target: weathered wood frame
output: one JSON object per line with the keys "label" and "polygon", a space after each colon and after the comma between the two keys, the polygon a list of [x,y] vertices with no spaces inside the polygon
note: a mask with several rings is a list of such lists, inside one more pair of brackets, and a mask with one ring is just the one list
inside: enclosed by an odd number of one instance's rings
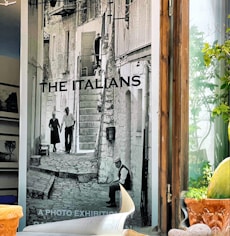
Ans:
{"label": "weathered wood frame", "polygon": [[[160,139],[160,182],[159,186],[160,202],[160,211],[159,224],[162,233],[167,233],[170,227],[178,227],[181,219],[181,212],[179,204],[180,196],[180,192],[187,187],[188,163],[188,119],[189,63],[189,0],[177,1],[173,2],[171,14],[169,9],[170,5],[168,0],[161,0],[161,23],[160,39],[161,43],[160,56]],[[172,194],[171,203],[168,203],[168,199],[167,190],[168,184],[171,184]]]}

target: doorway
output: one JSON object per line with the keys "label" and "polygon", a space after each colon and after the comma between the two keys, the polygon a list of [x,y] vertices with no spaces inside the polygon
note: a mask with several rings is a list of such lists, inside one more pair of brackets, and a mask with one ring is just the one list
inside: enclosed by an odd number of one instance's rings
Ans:
{"label": "doorway", "polygon": [[94,74],[94,67],[93,69],[94,63],[94,41],[96,33],[97,32],[83,32],[82,35],[81,40],[82,44],[81,47],[82,45],[81,53],[82,51],[81,62],[81,76],[93,76]]}

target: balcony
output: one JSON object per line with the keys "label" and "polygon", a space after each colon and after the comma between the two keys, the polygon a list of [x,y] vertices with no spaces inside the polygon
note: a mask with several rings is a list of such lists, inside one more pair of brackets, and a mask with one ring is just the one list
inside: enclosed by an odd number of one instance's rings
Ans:
{"label": "balcony", "polygon": [[[56,2],[57,3],[53,5],[55,6],[50,6],[49,16],[50,14],[50,16],[55,15],[61,15],[62,17],[70,15],[74,13],[76,8],[76,1],[72,0],[68,0],[60,1],[57,0]],[[55,3],[55,0],[51,1]]]}

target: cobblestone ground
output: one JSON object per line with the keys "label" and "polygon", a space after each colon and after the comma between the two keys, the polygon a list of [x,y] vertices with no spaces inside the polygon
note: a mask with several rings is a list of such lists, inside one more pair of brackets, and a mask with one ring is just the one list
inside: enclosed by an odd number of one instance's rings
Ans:
{"label": "cobblestone ground", "polygon": [[50,156],[43,156],[41,157],[41,161],[39,166],[33,166],[33,169],[43,170],[43,171],[47,170],[47,172],[51,171],[50,172],[67,173],[75,175],[80,175],[92,173],[97,173],[97,160],[94,155],[93,153],[83,154],[68,154],[61,152],[57,153],[50,153]]}
{"label": "cobblestone ground", "polygon": [[100,214],[106,214],[116,212],[117,209],[111,209],[107,208],[105,202],[108,199],[107,186],[104,186],[97,184],[96,180],[92,180],[88,183],[77,183],[74,179],[68,178],[62,178],[56,177],[49,199],[34,199],[32,198],[28,199],[29,219],[29,224],[40,223],[44,222],[53,221],[76,218],[83,217],[92,216]]}
{"label": "cobblestone ground", "polygon": [[[97,169],[97,162],[92,154],[70,155],[59,153],[51,153],[50,156],[42,156],[40,166],[31,166],[33,176],[29,176],[28,178],[34,179],[38,182],[37,186],[43,191],[49,180],[45,180],[47,176],[51,177],[55,176],[52,187],[50,188],[49,197],[44,199],[28,195],[27,198],[27,225],[33,224],[77,218],[108,214],[117,212],[120,208],[106,208],[106,201],[108,201],[108,194],[109,184],[98,184],[96,175]],[[135,213],[136,217],[133,218],[127,221],[127,224],[139,225],[140,219],[139,214]],[[117,202],[119,206],[119,196],[117,193]],[[79,180],[79,174],[81,177]],[[45,179],[44,176],[44,171],[45,173]]]}

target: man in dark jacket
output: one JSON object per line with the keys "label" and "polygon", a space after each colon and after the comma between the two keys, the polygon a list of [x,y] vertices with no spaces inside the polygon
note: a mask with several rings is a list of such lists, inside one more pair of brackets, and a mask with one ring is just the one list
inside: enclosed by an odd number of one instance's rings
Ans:
{"label": "man in dark jacket", "polygon": [[97,67],[101,66],[100,65],[100,45],[101,37],[99,33],[98,33],[94,42],[94,48],[95,52],[96,62]]}
{"label": "man in dark jacket", "polygon": [[112,182],[109,187],[109,196],[110,200],[105,203],[110,204],[106,207],[116,207],[115,196],[116,191],[120,190],[120,186],[119,184],[123,185],[126,190],[130,190],[131,188],[131,181],[129,169],[124,165],[122,163],[120,159],[120,158],[114,161],[116,167],[119,169],[118,174],[118,179]]}

